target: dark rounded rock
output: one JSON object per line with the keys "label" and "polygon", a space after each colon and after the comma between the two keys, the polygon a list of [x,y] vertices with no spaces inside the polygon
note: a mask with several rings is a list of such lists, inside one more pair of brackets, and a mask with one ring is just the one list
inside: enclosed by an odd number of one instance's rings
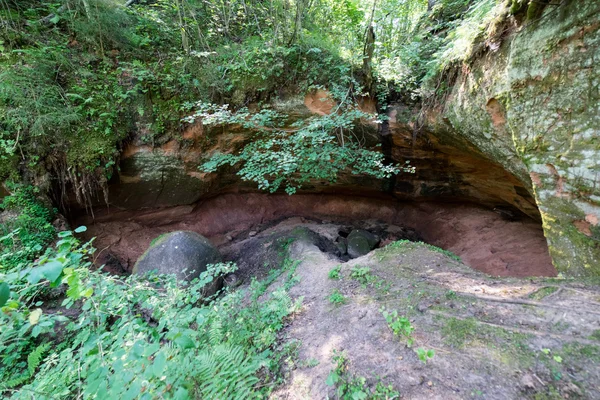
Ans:
{"label": "dark rounded rock", "polygon": [[[189,281],[197,277],[206,270],[208,264],[214,264],[221,261],[221,256],[218,250],[204,237],[195,232],[185,231],[176,231],[160,236],[154,240],[146,251],[138,260],[133,269],[133,273],[139,274],[143,274],[155,271],[160,274],[174,274],[180,280]],[[207,291],[207,295],[212,295],[217,289],[216,285],[211,285],[211,289]]]}
{"label": "dark rounded rock", "polygon": [[340,255],[340,256],[346,254],[347,254],[347,246],[346,239],[341,237],[338,237],[338,239],[335,243],[336,246],[339,251]]}
{"label": "dark rounded rock", "polygon": [[348,235],[347,242],[348,255],[352,258],[356,258],[364,255],[368,253],[376,247],[380,240],[380,238],[373,234],[367,231],[359,229],[355,229]]}

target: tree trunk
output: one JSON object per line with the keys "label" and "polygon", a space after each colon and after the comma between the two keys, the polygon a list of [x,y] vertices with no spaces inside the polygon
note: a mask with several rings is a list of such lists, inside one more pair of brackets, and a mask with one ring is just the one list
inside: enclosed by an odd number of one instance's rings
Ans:
{"label": "tree trunk", "polygon": [[365,77],[365,88],[370,95],[373,95],[373,84],[372,61],[374,51],[375,37],[375,33],[372,24],[367,30],[366,34],[364,50],[363,55],[363,73]]}

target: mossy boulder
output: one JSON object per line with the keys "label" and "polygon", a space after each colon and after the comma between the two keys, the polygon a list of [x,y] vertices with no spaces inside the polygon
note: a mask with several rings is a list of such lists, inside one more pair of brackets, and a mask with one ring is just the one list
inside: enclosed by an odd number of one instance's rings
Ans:
{"label": "mossy boulder", "polygon": [[352,258],[356,258],[367,254],[376,247],[380,240],[380,238],[373,234],[365,230],[355,229],[349,235],[347,239],[347,249],[348,255]]}
{"label": "mossy boulder", "polygon": [[[204,237],[195,232],[185,231],[175,231],[158,237],[138,260],[133,269],[133,273],[144,274],[154,271],[160,274],[174,274],[178,280],[189,281],[197,277],[207,269],[207,265],[221,262],[221,256],[218,250]],[[205,291],[208,296],[214,294],[218,288],[218,284],[214,284]]]}

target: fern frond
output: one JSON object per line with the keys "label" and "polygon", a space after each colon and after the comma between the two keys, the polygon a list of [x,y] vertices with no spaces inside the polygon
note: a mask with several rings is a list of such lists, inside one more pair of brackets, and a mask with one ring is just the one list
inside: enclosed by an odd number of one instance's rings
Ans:
{"label": "fern frond", "polygon": [[196,382],[202,398],[237,399],[245,399],[250,398],[254,390],[254,385],[259,381],[255,374],[259,366],[255,363],[251,362],[250,357],[247,356],[243,348],[239,346],[220,345],[210,349],[206,350],[200,353],[197,359],[198,363]]}
{"label": "fern frond", "polygon": [[46,352],[49,346],[49,342],[36,347],[36,349],[31,352],[27,357],[28,363],[28,370],[31,377],[35,374],[35,371],[40,364],[43,358],[44,353]]}
{"label": "fern frond", "polygon": [[16,387],[21,385],[30,379],[31,375],[30,375],[26,373],[22,375],[3,383],[3,386],[9,389],[12,388]]}

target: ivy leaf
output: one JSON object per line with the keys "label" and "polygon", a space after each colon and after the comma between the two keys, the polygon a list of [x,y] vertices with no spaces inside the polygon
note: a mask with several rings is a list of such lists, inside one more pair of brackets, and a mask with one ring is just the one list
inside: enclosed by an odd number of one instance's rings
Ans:
{"label": "ivy leaf", "polygon": [[8,300],[10,296],[10,288],[8,284],[4,282],[0,282],[0,307],[4,306]]}

